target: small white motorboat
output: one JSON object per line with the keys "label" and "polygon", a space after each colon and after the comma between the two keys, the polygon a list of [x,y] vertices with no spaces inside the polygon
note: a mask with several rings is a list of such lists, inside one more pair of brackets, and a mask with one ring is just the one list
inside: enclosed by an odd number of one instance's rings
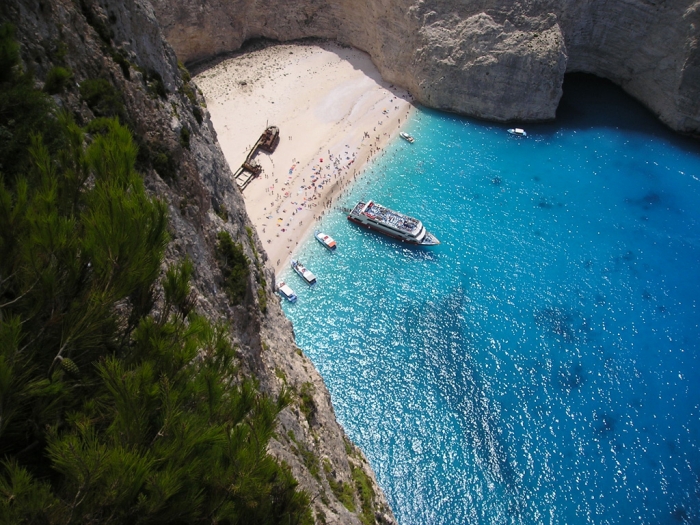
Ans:
{"label": "small white motorboat", "polygon": [[512,135],[521,137],[525,137],[528,135],[527,134],[524,129],[520,128],[513,128],[506,130]]}
{"label": "small white motorboat", "polygon": [[278,292],[285,298],[289,301],[293,303],[297,301],[297,296],[291,288],[283,281],[280,281],[278,288]]}
{"label": "small white motorboat", "polygon": [[328,235],[321,232],[317,230],[314,234],[316,239],[325,247],[329,250],[332,251],[336,250],[337,245],[334,239]]}
{"label": "small white motorboat", "polygon": [[315,275],[305,267],[298,261],[293,259],[291,262],[291,266],[302,278],[309,286],[315,285],[317,281]]}
{"label": "small white motorboat", "polygon": [[400,132],[400,136],[405,140],[410,143],[414,143],[414,138],[410,135],[409,134],[404,132]]}

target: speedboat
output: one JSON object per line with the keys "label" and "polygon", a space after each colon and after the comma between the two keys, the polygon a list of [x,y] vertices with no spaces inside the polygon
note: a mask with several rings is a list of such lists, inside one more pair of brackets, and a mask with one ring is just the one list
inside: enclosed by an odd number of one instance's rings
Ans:
{"label": "speedboat", "polygon": [[524,129],[520,128],[513,128],[506,130],[512,135],[521,137],[525,137],[528,135],[527,134]]}
{"label": "speedboat", "polygon": [[321,232],[317,230],[314,234],[316,239],[325,247],[329,250],[332,251],[336,250],[337,245],[334,239],[328,235]]}
{"label": "speedboat", "polygon": [[291,288],[283,281],[280,281],[278,288],[278,292],[285,298],[289,301],[293,303],[297,301],[297,296]]}
{"label": "speedboat", "polygon": [[293,259],[291,262],[291,266],[302,279],[310,286],[315,285],[317,281],[316,276],[298,261]]}
{"label": "speedboat", "polygon": [[400,132],[400,136],[405,140],[410,143],[414,143],[414,138],[410,135],[409,134],[404,132]]}

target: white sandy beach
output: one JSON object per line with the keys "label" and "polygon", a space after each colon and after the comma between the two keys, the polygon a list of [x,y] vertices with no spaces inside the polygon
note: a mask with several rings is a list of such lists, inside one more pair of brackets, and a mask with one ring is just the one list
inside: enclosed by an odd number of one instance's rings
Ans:
{"label": "white sandy beach", "polygon": [[244,161],[251,148],[269,124],[280,128],[280,142],[273,154],[259,152],[255,158],[264,171],[243,190],[247,211],[256,228],[277,274],[288,263],[300,242],[313,231],[320,217],[330,210],[338,195],[360,176],[367,161],[383,149],[388,140],[395,136],[413,109],[408,92],[383,81],[366,53],[332,43],[275,45],[227,59],[194,77],[203,94],[225,156],[234,174]]}

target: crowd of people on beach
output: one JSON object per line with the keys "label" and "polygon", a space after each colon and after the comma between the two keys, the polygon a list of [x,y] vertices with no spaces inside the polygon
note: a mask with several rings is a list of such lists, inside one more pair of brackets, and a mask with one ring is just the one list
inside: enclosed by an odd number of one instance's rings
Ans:
{"label": "crowd of people on beach", "polygon": [[[327,148],[325,154],[318,152],[316,156],[303,167],[301,159],[294,158],[285,175],[280,178],[277,173],[271,174],[264,173],[261,182],[266,184],[265,192],[270,196],[269,206],[264,206],[265,216],[271,223],[265,222],[260,233],[266,244],[286,242],[286,251],[290,256],[297,243],[289,234],[292,229],[303,226],[304,211],[313,212],[309,221],[320,221],[322,217],[332,209],[333,203],[339,199],[362,172],[358,173],[354,166],[363,164],[381,151],[381,135],[373,135],[368,131],[364,131],[361,144],[354,149],[347,143],[336,151]],[[359,160],[357,155],[366,147],[368,158]],[[384,109],[382,114],[388,117],[391,110]],[[398,110],[400,106],[394,106],[393,110]],[[378,121],[378,126],[382,125],[384,121]],[[389,132],[382,132],[386,137]],[[272,229],[268,231],[272,223]]]}
{"label": "crowd of people on beach", "polygon": [[208,101],[212,120],[221,132],[219,138],[229,163],[236,165],[242,148],[245,155],[250,151],[252,135],[239,143],[238,126],[244,122],[246,131],[272,122],[280,128],[281,143],[274,154],[257,157],[263,172],[249,183],[244,192],[247,209],[268,254],[280,269],[307,231],[336,207],[353,182],[362,176],[362,169],[367,161],[381,152],[387,139],[393,134],[410,113],[410,96],[401,88],[385,84],[372,74],[371,60],[361,52],[328,44],[282,45],[266,47],[226,60],[196,78]]}

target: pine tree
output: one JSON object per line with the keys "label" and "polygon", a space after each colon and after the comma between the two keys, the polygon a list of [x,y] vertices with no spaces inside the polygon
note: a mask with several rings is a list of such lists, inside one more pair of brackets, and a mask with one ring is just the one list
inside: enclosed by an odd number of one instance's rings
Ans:
{"label": "pine tree", "polygon": [[[274,433],[277,414],[290,402],[286,393],[274,399],[259,393],[253,379],[240,376],[226,324],[214,325],[197,314],[189,282],[195,268],[188,259],[167,269],[162,279],[163,307],[156,316],[153,311],[167,237],[166,205],[146,194],[140,175],[133,169],[137,152],[129,132],[115,119],[104,119],[87,134],[65,114],[55,113],[42,94],[24,97],[37,113],[54,119],[57,131],[48,145],[36,127],[12,131],[12,148],[0,143],[0,165],[13,169],[0,171],[0,451],[0,523],[100,524],[167,523],[311,523],[308,495],[299,491],[291,472],[267,455],[267,445]],[[17,51],[10,40],[11,30],[0,29],[0,64],[12,64],[13,73],[0,68],[0,92],[28,86],[17,70]],[[234,249],[234,273],[247,276],[247,259]],[[8,156],[17,153],[27,162],[8,163]]]}

